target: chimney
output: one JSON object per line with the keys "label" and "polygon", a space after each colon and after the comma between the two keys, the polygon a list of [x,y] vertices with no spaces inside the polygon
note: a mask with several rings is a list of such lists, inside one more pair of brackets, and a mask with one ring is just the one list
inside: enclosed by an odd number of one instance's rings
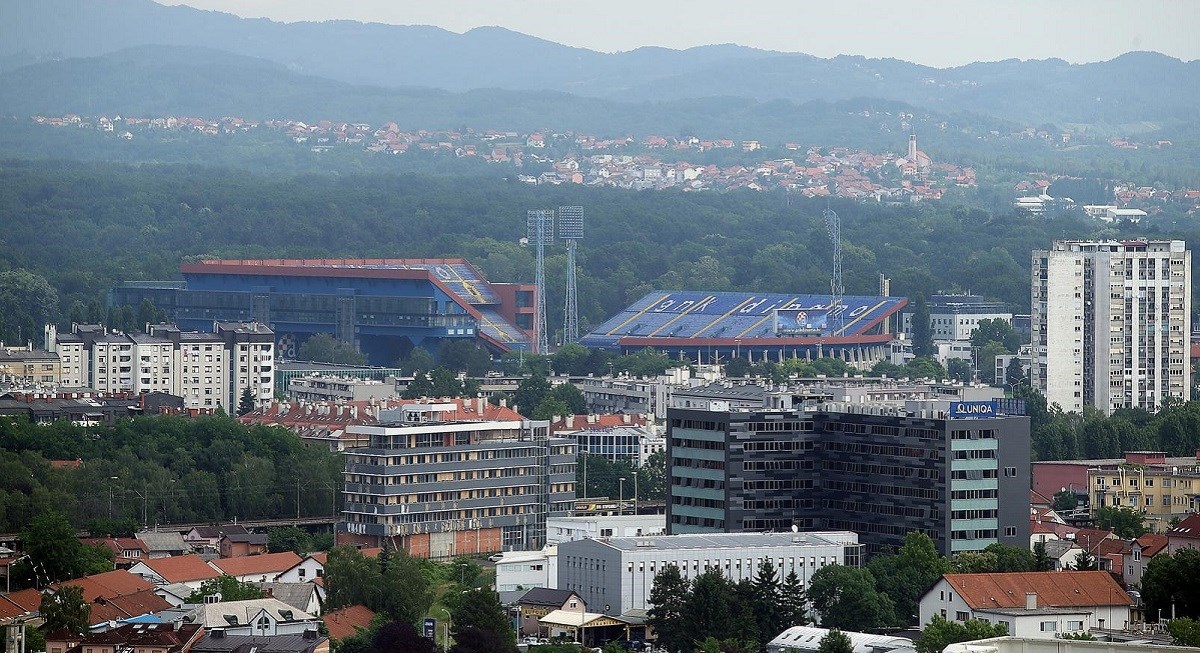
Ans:
{"label": "chimney", "polygon": [[626,413],[622,415],[622,420],[624,424],[630,424],[631,422],[631,415],[627,413]]}
{"label": "chimney", "polygon": [[575,417],[574,415],[567,415],[565,425],[567,429],[573,429],[574,425]]}
{"label": "chimney", "polygon": [[1026,592],[1026,606],[1025,606],[1027,610],[1034,610],[1038,608],[1038,597],[1037,593],[1033,592]]}
{"label": "chimney", "polygon": [[486,399],[481,396],[476,398],[476,412],[482,415],[485,413],[486,403]]}
{"label": "chimney", "polygon": [[[273,592],[273,588],[268,587],[267,589],[266,587],[266,598],[272,598],[274,597]],[[1035,602],[1036,600],[1036,595],[1034,595],[1035,597]]]}

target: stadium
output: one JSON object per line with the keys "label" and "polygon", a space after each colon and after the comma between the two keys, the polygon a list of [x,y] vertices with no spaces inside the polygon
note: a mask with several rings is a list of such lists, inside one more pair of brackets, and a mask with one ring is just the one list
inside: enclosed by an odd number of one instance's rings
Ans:
{"label": "stadium", "polygon": [[535,340],[534,285],[491,283],[473,266],[463,259],[280,259],[272,260],[203,260],[181,265],[184,282],[128,282],[112,290],[111,304],[137,306],[147,298],[182,329],[205,330],[215,321],[258,321],[275,331],[281,357],[294,357],[300,344],[316,333],[330,333],[342,340],[355,343],[373,364],[391,365],[418,345],[436,354],[442,342],[458,339],[478,340],[494,354],[528,349]]}
{"label": "stadium", "polygon": [[676,358],[697,363],[717,363],[741,356],[752,361],[780,361],[791,358],[811,360],[825,356],[840,358],[858,366],[869,366],[888,357],[892,339],[890,322],[907,303],[905,298],[881,296],[845,296],[831,309],[829,295],[768,294],[731,292],[661,291],[648,294],[587,334],[579,341],[586,346],[626,354],[650,347]]}

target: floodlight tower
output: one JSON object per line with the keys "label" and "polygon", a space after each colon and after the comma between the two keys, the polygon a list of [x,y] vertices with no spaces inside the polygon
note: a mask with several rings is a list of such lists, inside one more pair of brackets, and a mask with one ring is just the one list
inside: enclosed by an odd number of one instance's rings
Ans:
{"label": "floodlight tower", "polygon": [[546,322],[545,275],[544,262],[544,253],[545,245],[553,242],[553,225],[554,211],[549,209],[527,211],[527,236],[530,243],[536,245],[535,309],[536,317],[535,332],[536,338],[534,353],[543,354],[549,353],[548,336]]}
{"label": "floodlight tower", "polygon": [[[837,213],[828,207],[823,213],[824,219],[828,234],[832,243],[832,262],[830,313],[837,311],[842,302],[844,291],[842,275],[842,254],[841,221]],[[844,319],[843,312],[839,310],[836,314],[836,327],[833,332],[837,334],[843,327]]]}
{"label": "floodlight tower", "polygon": [[557,213],[559,237],[567,242],[567,274],[563,344],[573,343],[579,340],[578,325],[577,285],[576,266],[576,251],[577,243],[583,236],[583,206],[560,206]]}

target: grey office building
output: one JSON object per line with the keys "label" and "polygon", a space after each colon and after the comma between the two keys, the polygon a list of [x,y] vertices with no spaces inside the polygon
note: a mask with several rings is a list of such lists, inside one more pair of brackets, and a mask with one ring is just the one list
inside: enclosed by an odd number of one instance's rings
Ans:
{"label": "grey office building", "polygon": [[712,411],[671,408],[668,412],[667,450],[670,480],[667,527],[669,533],[788,531],[795,525],[801,530],[844,530],[858,533],[869,554],[901,545],[907,532],[920,531],[930,536],[943,554],[979,550],[994,542],[1029,547],[1028,495],[1030,484],[1030,427],[1021,402],[998,400],[990,402],[937,402],[944,408],[911,410],[829,402],[809,410]]}

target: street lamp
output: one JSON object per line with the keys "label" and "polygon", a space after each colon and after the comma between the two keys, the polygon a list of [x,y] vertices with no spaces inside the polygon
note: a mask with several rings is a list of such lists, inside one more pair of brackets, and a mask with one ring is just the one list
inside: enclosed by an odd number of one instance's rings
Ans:
{"label": "street lamp", "polygon": [[452,620],[451,614],[447,608],[439,606],[439,609],[445,613],[447,618],[443,623],[443,651],[447,651],[449,648],[449,631]]}
{"label": "street lamp", "polygon": [[465,568],[467,567],[467,563],[458,563],[460,570],[460,586],[465,584]]}
{"label": "street lamp", "polygon": [[623,515],[623,485],[625,481],[625,477],[619,477],[619,500],[618,505],[619,515]]}
{"label": "street lamp", "polygon": [[640,470],[635,470],[633,477],[634,483],[634,491],[633,500],[634,514],[637,515],[638,513],[638,479]]}

